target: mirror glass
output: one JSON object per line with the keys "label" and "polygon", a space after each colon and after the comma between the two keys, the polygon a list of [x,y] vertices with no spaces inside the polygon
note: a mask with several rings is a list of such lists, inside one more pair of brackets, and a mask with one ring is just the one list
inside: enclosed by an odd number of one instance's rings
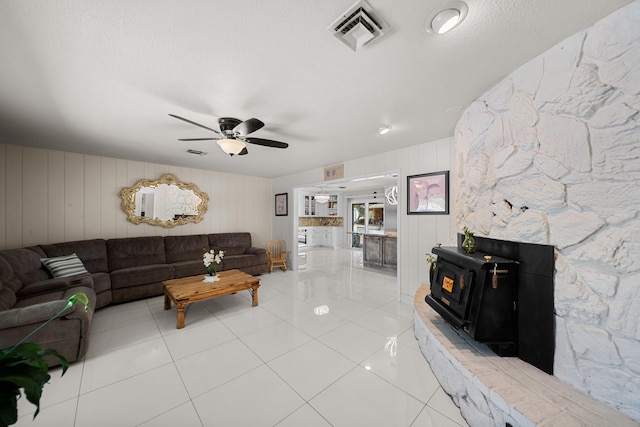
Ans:
{"label": "mirror glass", "polygon": [[120,196],[122,200],[121,207],[128,216],[128,220],[136,224],[144,223],[161,226],[168,228],[189,223],[196,223],[202,220],[207,207],[208,198],[207,194],[202,192],[192,183],[183,183],[171,174],[166,174],[153,181],[144,179],[139,181],[132,187],[121,189]]}

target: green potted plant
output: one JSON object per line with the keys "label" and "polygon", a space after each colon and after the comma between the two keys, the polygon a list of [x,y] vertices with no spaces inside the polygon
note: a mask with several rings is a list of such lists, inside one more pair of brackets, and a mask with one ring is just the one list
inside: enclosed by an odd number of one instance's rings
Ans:
{"label": "green potted plant", "polygon": [[85,311],[88,311],[89,298],[83,293],[77,293],[68,298],[67,303],[61,310],[13,346],[0,349],[0,426],[7,426],[17,423],[17,404],[23,390],[29,402],[36,406],[34,418],[38,415],[40,408],[39,404],[44,386],[50,379],[48,372],[49,365],[43,357],[54,356],[61,362],[63,376],[68,368],[68,361],[54,349],[45,349],[34,343],[26,342],[28,339],[79,301],[83,303]]}
{"label": "green potted plant", "polygon": [[464,239],[462,243],[462,248],[465,252],[470,253],[474,253],[476,249],[476,244],[474,236],[474,232],[470,230],[465,226],[463,230],[464,234]]}
{"label": "green potted plant", "polygon": [[426,260],[429,264],[429,275],[430,283],[432,282],[433,278],[433,274],[435,270],[436,266],[437,258],[434,254],[430,253],[426,253]]}

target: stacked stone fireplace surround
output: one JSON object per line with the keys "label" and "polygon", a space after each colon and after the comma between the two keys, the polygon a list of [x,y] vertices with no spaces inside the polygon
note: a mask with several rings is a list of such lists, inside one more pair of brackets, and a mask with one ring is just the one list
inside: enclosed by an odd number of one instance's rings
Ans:
{"label": "stacked stone fireplace surround", "polygon": [[[614,409],[640,423],[640,184],[640,4],[637,0],[585,30],[569,38],[518,69],[468,107],[457,126],[455,134],[455,172],[452,191],[456,227],[460,230],[466,225],[480,236],[555,246],[556,263],[554,300],[556,337],[553,378]],[[416,301],[416,327],[430,321],[418,317],[419,306]],[[455,384],[462,379],[448,378],[440,381]],[[467,391],[465,397],[472,401],[474,391]]]}

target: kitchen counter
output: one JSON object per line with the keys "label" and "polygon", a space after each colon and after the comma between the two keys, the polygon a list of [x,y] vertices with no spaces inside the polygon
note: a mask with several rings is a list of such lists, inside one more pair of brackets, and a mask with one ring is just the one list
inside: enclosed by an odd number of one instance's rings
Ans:
{"label": "kitchen counter", "polygon": [[382,234],[364,234],[363,247],[363,262],[366,267],[377,268],[394,271],[397,271],[397,236],[395,232],[389,232]]}
{"label": "kitchen counter", "polygon": [[311,227],[315,226],[324,227],[343,227],[344,223],[344,217],[299,217],[298,222],[300,227]]}

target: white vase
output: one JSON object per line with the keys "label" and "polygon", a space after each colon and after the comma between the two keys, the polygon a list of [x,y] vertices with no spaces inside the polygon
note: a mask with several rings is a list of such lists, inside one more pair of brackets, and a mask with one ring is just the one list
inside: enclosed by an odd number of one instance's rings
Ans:
{"label": "white vase", "polygon": [[214,282],[219,280],[219,276],[216,274],[215,276],[207,275],[205,276],[203,281],[206,282]]}

